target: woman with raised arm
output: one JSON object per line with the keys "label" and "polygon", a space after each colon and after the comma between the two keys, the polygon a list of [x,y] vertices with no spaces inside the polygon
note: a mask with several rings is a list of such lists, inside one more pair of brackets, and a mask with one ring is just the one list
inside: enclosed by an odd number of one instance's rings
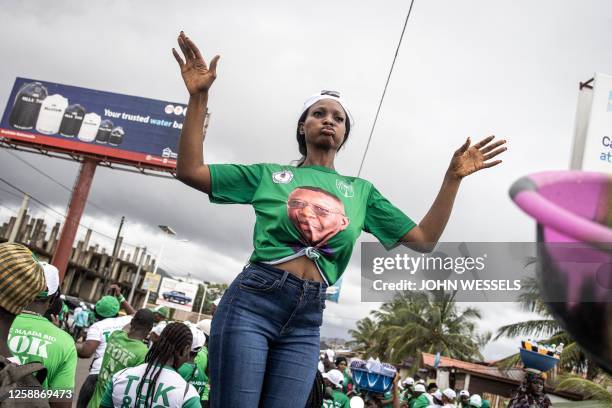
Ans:
{"label": "woman with raised arm", "polygon": [[208,67],[193,41],[182,32],[177,40],[183,55],[172,49],[189,94],[188,110],[180,137],[177,176],[184,183],[208,194],[211,202],[249,204],[255,208],[254,249],[248,264],[225,292],[213,319],[210,340],[210,407],[304,407],[313,383],[319,354],[319,334],[327,286],[338,281],[348,263],[355,243],[362,230],[371,233],[388,249],[402,243],[421,251],[431,251],[441,235],[448,220],[460,182],[466,175],[502,162],[489,160],[506,150],[503,140],[493,142],[493,135],[472,146],[469,138],[454,154],[437,197],[427,215],[417,224],[394,206],[369,181],[337,173],[333,164],[337,152],[346,143],[353,122],[346,102],[335,91],[322,91],[306,100],[297,124],[296,137],[302,157],[296,166],[276,164],[205,164],[203,148],[203,125],[210,89],[216,77],[219,56],[215,56]]}

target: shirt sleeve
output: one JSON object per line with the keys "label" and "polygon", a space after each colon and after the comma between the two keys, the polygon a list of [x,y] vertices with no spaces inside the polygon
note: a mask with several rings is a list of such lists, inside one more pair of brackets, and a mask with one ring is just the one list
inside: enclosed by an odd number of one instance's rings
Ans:
{"label": "shirt sleeve", "polygon": [[103,338],[102,339],[103,333],[98,324],[93,324],[88,330],[86,340],[93,340],[97,341],[102,342]]}
{"label": "shirt sleeve", "polygon": [[387,250],[393,248],[398,242],[401,237],[417,225],[416,223],[391,203],[373,186],[372,186],[367,203],[367,207],[364,224],[364,231],[373,234]]}
{"label": "shirt sleeve", "polygon": [[100,407],[105,408],[113,408],[114,406],[112,398],[112,394],[113,378],[111,378],[107,383],[100,403]]}
{"label": "shirt sleeve", "polygon": [[190,383],[186,383],[187,388],[186,391],[186,395],[184,396],[184,400],[182,406],[184,408],[201,408],[200,397],[198,393],[194,387]]}
{"label": "shirt sleeve", "polygon": [[54,390],[75,390],[75,376],[77,364],[77,357],[76,348],[74,342],[71,342],[68,353],[66,354],[64,359],[61,363],[53,378],[49,383],[49,387]]}
{"label": "shirt sleeve", "polygon": [[247,165],[225,164],[215,164],[209,166],[211,177],[211,191],[209,195],[210,201],[214,203],[227,204],[237,203],[238,204],[247,204],[251,203],[254,195],[260,183],[264,166],[260,164]]}
{"label": "shirt sleeve", "polygon": [[201,408],[201,405],[199,397],[193,397],[183,402],[182,408]]}

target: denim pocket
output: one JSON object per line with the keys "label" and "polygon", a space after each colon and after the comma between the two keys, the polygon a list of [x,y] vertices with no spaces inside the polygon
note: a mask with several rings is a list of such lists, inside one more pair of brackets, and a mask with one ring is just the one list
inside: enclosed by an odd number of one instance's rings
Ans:
{"label": "denim pocket", "polygon": [[321,313],[323,312],[326,307],[326,297],[325,293],[324,293],[320,295],[319,304],[319,309]]}
{"label": "denim pocket", "polygon": [[277,279],[268,276],[264,274],[257,273],[257,271],[251,270],[245,271],[240,279],[240,288],[244,290],[256,292],[266,292],[274,290],[277,286],[279,281]]}

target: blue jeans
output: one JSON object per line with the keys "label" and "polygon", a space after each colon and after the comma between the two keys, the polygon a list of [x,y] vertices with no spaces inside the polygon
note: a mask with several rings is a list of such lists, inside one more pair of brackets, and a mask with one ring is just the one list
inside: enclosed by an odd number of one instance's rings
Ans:
{"label": "blue jeans", "polygon": [[210,393],[210,408],[253,408],[257,407],[274,408],[304,408],[314,382],[320,347],[320,328],[325,301],[326,284],[298,278],[286,271],[264,264],[249,264],[235,279],[224,294],[213,318],[209,343]]}

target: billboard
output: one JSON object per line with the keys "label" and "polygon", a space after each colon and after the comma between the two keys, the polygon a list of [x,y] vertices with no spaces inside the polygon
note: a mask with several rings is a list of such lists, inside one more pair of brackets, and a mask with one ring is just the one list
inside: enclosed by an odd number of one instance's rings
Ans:
{"label": "billboard", "polygon": [[161,282],[160,289],[157,297],[156,304],[186,311],[191,311],[197,293],[198,285],[184,282],[164,277]]}
{"label": "billboard", "polygon": [[24,144],[32,145],[57,151],[95,156],[108,161],[169,170],[175,170],[179,138],[186,112],[186,106],[182,104],[83,88],[18,77],[15,82],[0,124],[0,137]]}
{"label": "billboard", "polygon": [[148,271],[145,275],[142,285],[142,290],[147,290],[153,292],[157,292],[158,288],[159,288],[161,276],[160,275],[149,272]]}
{"label": "billboard", "polygon": [[571,169],[612,173],[612,77],[596,72],[593,90],[586,89],[581,92],[578,105],[576,125],[576,132],[572,156]]}

